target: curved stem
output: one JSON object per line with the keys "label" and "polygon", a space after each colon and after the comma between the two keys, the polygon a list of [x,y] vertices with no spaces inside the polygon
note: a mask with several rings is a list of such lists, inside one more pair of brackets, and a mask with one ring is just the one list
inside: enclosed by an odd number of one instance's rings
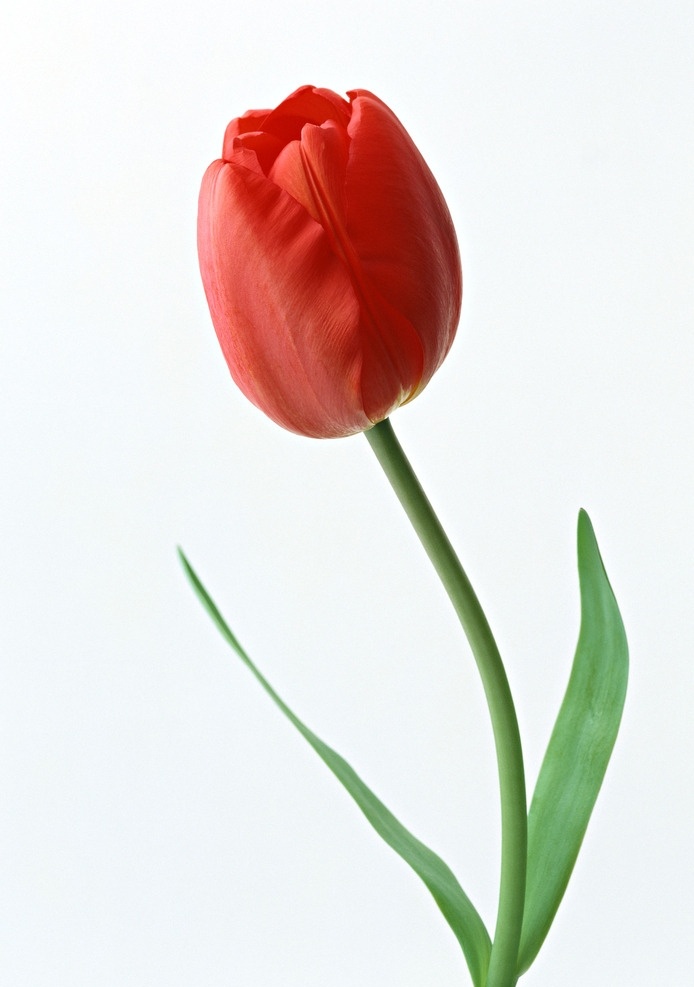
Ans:
{"label": "curved stem", "polygon": [[464,570],[395,435],[387,418],[365,433],[369,442],[437,572],[458,616],[471,647],[481,678],[491,718],[496,750],[500,791],[502,836],[499,902],[496,927],[486,987],[514,987],[517,981],[516,965],[523,914],[527,850],[527,811],[522,750],[515,709],[503,663],[485,615]]}

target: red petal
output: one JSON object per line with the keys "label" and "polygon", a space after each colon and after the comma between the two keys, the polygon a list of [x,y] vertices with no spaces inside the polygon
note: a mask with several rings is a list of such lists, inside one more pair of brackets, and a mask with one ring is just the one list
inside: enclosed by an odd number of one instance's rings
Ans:
{"label": "red petal", "polygon": [[362,371],[362,396],[365,411],[372,421],[379,421],[412,396],[421,379],[423,362],[421,344],[410,324],[384,300],[365,276],[360,260],[346,230],[344,193],[345,173],[349,148],[346,131],[331,121],[321,126],[306,124],[301,131],[301,141],[290,141],[276,160],[269,177],[298,200],[324,229],[335,254],[344,264],[360,306],[359,330],[364,356]]}
{"label": "red petal", "polygon": [[225,148],[228,141],[230,148],[233,142],[233,138],[245,133],[261,131],[263,122],[270,114],[272,110],[267,109],[265,110],[249,110],[241,116],[233,119],[227,127],[225,134]]}
{"label": "red petal", "polygon": [[[239,154],[241,149],[252,152],[257,162],[258,167],[264,175],[268,174],[277,156],[281,152],[283,145],[281,141],[273,135],[260,132],[252,132],[233,137],[232,142],[225,141],[223,157],[225,161],[239,161]],[[254,166],[251,170],[257,170]]]}
{"label": "red petal", "polygon": [[348,148],[346,131],[330,122],[321,126],[306,124],[302,129],[300,141],[292,141],[286,145],[276,160],[268,176],[274,182],[297,199],[326,230],[330,234],[333,223],[332,217],[337,217],[340,226],[344,226],[344,182]]}
{"label": "red petal", "polygon": [[345,100],[329,90],[306,86],[295,91],[274,109],[264,121],[262,129],[278,136],[285,141],[295,140],[299,138],[304,124],[311,123],[320,125],[328,120],[333,120],[345,127],[349,121],[349,105]]}
{"label": "red petal", "polygon": [[266,179],[234,163],[214,162],[205,174],[200,196],[198,239],[201,272],[215,328],[235,382],[253,402],[278,423],[301,434],[324,437],[352,434],[372,424],[363,410],[360,383],[362,357],[358,330],[359,308],[345,268],[333,252],[324,231],[291,196]]}
{"label": "red petal", "polygon": [[375,291],[414,328],[423,352],[422,378],[418,389],[424,386],[445,357],[454,337],[460,313],[462,278],[457,242],[449,212],[435,179],[405,129],[389,108],[376,97],[362,89],[349,93],[352,103],[352,116],[348,131],[351,139],[346,178],[346,212],[348,233],[361,262],[366,277]]}

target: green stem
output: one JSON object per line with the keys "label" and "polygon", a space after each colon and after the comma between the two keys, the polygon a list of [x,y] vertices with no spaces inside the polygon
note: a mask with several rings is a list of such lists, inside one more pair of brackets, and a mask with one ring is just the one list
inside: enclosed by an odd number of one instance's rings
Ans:
{"label": "green stem", "polygon": [[522,750],[515,709],[504,667],[489,625],[473,589],[451,545],[393,431],[387,418],[365,433],[369,442],[437,572],[458,616],[471,647],[481,678],[491,718],[496,750],[500,791],[502,834],[500,888],[496,927],[486,987],[514,987],[517,981],[516,965],[523,914],[527,850],[527,811]]}

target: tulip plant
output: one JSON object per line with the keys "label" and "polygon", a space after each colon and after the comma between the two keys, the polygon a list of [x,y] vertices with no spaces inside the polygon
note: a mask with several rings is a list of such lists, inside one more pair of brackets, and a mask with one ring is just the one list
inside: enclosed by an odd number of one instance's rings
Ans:
{"label": "tulip plant", "polygon": [[626,691],[628,654],[623,625],[587,513],[578,517],[578,563],[581,603],[580,632],[570,677],[528,810],[521,740],[507,675],[488,622],[468,578],[391,427],[389,415],[420,392],[443,361],[453,341],[460,315],[462,278],[457,241],[449,211],[433,175],[402,124],[384,103],[366,90],[350,91],[348,101],[329,90],[304,86],[272,110],[250,111],[228,124],[221,158],[204,175],[199,204],[198,243],[202,278],[214,325],[233,379],[248,398],[279,425],[307,437],[340,437],[363,431],[443,584],[468,640],[484,688],[496,748],[501,815],[501,871],[496,924],[492,938],[478,912],[447,864],[406,829],[338,753],[317,737],[282,700],[242,648],[183,553],[182,562],[193,587],[226,640],[275,703],[351,795],[373,828],[425,883],[462,949],[474,987],[513,987],[537,956],[566,888],[616,739]]}

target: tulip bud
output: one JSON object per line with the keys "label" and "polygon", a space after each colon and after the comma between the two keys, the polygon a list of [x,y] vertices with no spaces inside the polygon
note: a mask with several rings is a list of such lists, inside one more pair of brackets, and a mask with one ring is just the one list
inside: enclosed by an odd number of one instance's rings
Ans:
{"label": "tulip bud", "polygon": [[217,336],[234,380],[247,397],[278,424],[300,434],[317,437],[339,437],[368,429],[420,392],[442,362],[452,344],[460,314],[462,279],[458,246],[450,214],[435,179],[404,127],[386,105],[365,89],[348,92],[349,102],[329,90],[304,86],[273,110],[250,111],[228,124],[221,159],[212,163],[204,176],[199,200],[198,247],[203,282]]}

